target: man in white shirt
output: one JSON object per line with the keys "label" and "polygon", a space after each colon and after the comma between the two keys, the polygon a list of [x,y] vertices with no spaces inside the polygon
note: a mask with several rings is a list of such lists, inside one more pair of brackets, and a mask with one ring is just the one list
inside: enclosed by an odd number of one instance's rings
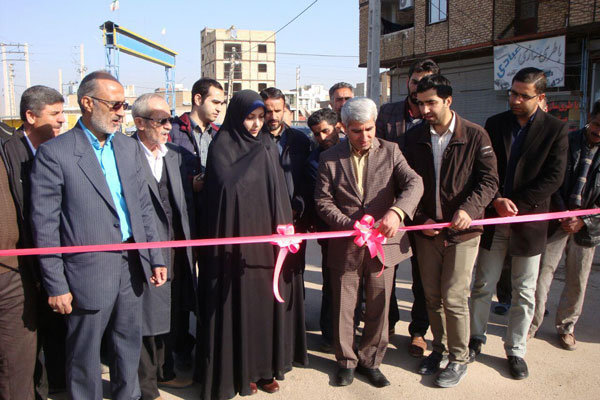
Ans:
{"label": "man in white shirt", "polygon": [[[151,93],[140,96],[133,105],[132,112],[137,129],[135,136],[139,141],[147,162],[143,169],[154,209],[158,235],[162,241],[182,239],[189,240],[191,235],[193,212],[192,189],[184,167],[182,150],[179,146],[166,142],[171,128],[170,109],[163,97],[157,94]],[[174,341],[174,329],[177,325],[175,320],[178,313],[170,311],[180,309],[182,302],[191,302],[193,307],[195,298],[193,280],[195,275],[190,248],[173,249],[165,247],[163,254],[168,270],[168,282],[160,287],[147,287],[143,294],[143,341],[138,375],[143,399],[153,400],[161,397],[157,386],[179,388],[191,385],[191,380],[177,379],[173,370],[172,353]]]}

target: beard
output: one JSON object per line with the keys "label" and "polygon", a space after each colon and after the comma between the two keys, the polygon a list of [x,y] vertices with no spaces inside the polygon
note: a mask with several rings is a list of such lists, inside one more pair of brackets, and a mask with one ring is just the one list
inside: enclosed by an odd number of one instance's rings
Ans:
{"label": "beard", "polygon": [[117,116],[108,120],[107,119],[106,114],[95,112],[97,113],[92,113],[91,118],[91,128],[96,131],[104,133],[108,135],[113,134],[118,130],[118,127],[113,126],[112,122],[118,120],[120,123],[121,118]]}

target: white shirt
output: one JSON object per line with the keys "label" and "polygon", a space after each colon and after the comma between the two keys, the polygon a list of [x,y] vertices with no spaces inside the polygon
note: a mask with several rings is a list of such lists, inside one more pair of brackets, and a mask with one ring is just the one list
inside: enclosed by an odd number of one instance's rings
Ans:
{"label": "white shirt", "polygon": [[37,149],[32,145],[32,144],[28,136],[25,132],[23,132],[32,153],[35,157]]}
{"label": "white shirt", "polygon": [[443,219],[440,198],[440,171],[444,152],[448,145],[454,133],[456,119],[454,112],[452,112],[452,118],[449,126],[447,130],[441,134],[439,134],[434,130],[433,126],[430,126],[431,140],[434,165],[436,180],[436,219],[439,221]]}
{"label": "white shirt", "polygon": [[168,148],[163,144],[160,145],[156,158],[153,153],[142,143],[145,155],[148,162],[153,175],[158,183],[161,178],[163,167],[163,157],[168,153]]}

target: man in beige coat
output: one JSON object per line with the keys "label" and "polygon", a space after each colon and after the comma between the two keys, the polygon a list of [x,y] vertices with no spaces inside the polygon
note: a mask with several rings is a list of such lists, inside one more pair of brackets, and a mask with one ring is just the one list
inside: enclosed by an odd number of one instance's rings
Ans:
{"label": "man in beige coat", "polygon": [[[334,347],[339,369],[335,381],[338,386],[345,386],[352,383],[355,370],[364,375],[375,387],[382,387],[390,384],[379,368],[388,344],[388,314],[390,294],[392,289],[394,266],[411,255],[408,238],[399,230],[405,218],[412,218],[423,192],[422,180],[408,165],[398,146],[394,143],[381,140],[375,137],[377,108],[372,100],[365,98],[353,98],[342,107],[341,116],[347,139],[321,154],[315,197],[318,214],[334,230],[352,230],[355,222],[367,215],[374,217],[377,230],[388,239],[383,246],[383,253],[372,259],[366,246],[360,247],[354,243],[354,238],[330,239],[328,261],[333,298]],[[366,309],[365,324],[358,352],[354,350],[354,328],[353,319],[361,278],[364,286]]]}

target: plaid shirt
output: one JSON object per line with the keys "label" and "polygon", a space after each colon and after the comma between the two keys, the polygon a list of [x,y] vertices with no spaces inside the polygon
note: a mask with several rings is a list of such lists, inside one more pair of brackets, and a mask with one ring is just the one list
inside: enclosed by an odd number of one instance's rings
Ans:
{"label": "plaid shirt", "polygon": [[443,217],[440,199],[440,171],[444,152],[448,145],[453,135],[455,127],[456,119],[454,112],[452,112],[452,117],[448,130],[439,135],[435,130],[433,126],[430,126],[431,140],[434,165],[436,180],[436,218],[439,222]]}

